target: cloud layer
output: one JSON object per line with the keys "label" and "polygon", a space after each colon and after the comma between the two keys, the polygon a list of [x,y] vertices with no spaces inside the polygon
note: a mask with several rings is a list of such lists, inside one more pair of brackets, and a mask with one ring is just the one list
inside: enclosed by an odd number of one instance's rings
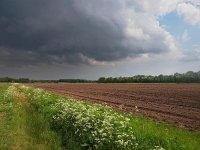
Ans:
{"label": "cloud layer", "polygon": [[177,10],[178,14],[184,17],[184,20],[189,23],[193,25],[196,25],[200,27],[200,6],[196,6],[189,3],[182,3],[178,5]]}
{"label": "cloud layer", "polygon": [[[130,0],[103,0],[99,1],[95,0],[19,0],[0,0],[0,7],[0,64],[6,66],[17,66],[62,63],[75,64],[85,63],[88,64],[94,64],[104,62],[109,62],[121,60],[128,57],[135,58],[145,55],[157,55],[171,53],[178,54],[178,49],[175,41],[171,34],[161,27],[157,18],[172,11],[176,10],[184,17],[186,21],[190,21],[187,16],[183,7],[193,7],[193,5],[189,4],[182,0],[168,1],[162,0],[158,2],[155,0],[146,0],[142,1]],[[197,13],[196,21],[190,23],[195,25],[199,23],[199,18]],[[196,6],[194,12],[199,12]],[[192,11],[189,15],[193,15]]]}

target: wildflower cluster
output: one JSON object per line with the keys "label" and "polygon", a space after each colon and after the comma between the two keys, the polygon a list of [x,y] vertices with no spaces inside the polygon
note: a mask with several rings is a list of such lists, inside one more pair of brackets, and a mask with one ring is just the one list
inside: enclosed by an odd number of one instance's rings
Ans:
{"label": "wildflower cluster", "polygon": [[4,99],[8,99],[13,98],[19,95],[19,93],[16,86],[12,85],[13,86],[9,86],[4,95]]}
{"label": "wildflower cluster", "polygon": [[[54,130],[62,136],[62,143],[67,149],[71,149],[69,145],[73,145],[73,142],[80,144],[82,147],[82,149],[115,150],[122,150],[143,149],[144,147],[148,147],[148,149],[157,150],[164,150],[162,147],[152,144],[144,146],[144,142],[142,147],[141,139],[136,138],[135,134],[130,121],[131,117],[130,115],[120,113],[107,106],[103,106],[99,104],[91,104],[70,98],[64,98],[60,96],[49,93],[41,89],[33,89],[26,86],[20,85],[16,85],[21,94],[23,94],[29,97],[29,101],[33,107],[47,119]],[[11,87],[11,91],[17,91],[15,87]],[[77,148],[71,148],[76,150]]]}
{"label": "wildflower cluster", "polygon": [[130,118],[122,114],[112,110],[110,107],[106,107],[98,104],[93,104],[93,105],[83,102],[75,100],[70,98],[66,98],[56,97],[55,95],[47,93],[43,90],[39,89],[34,89],[28,88],[24,86],[20,86],[21,90],[25,93],[29,95],[31,103],[42,113],[49,117],[51,121],[51,123],[55,130],[65,133],[64,137],[67,138],[69,137],[66,135],[71,135],[76,136],[76,139],[80,142],[83,147],[95,149],[133,149],[138,145],[132,129],[129,123]]}
{"label": "wildflower cluster", "polygon": [[126,117],[114,111],[110,108],[105,108],[99,105],[91,105],[71,99],[67,100],[69,101],[64,100],[60,100],[53,108],[61,111],[53,116],[55,123],[60,126],[65,126],[66,130],[70,129],[74,131],[74,134],[76,134],[82,142],[83,146],[91,147],[97,149],[99,149],[103,147],[107,147],[112,146],[112,148],[116,148],[120,149],[127,148],[133,149],[136,144],[136,139],[132,131],[133,131],[129,124],[129,118]]}

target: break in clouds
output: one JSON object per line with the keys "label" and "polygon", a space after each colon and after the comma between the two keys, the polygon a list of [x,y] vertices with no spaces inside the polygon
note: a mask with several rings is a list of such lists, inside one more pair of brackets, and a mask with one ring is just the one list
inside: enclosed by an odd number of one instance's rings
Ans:
{"label": "break in clouds", "polygon": [[[154,0],[150,1],[145,0],[141,2],[136,0],[0,0],[0,64],[4,66],[17,66],[60,63],[77,64],[83,63],[90,64],[97,62],[109,62],[121,60],[129,57],[134,59],[143,55],[158,55],[166,53],[171,53],[176,55],[179,51],[171,34],[168,32],[159,24],[158,17],[166,14],[175,9],[180,1],[169,1],[164,6],[164,1],[158,2]],[[163,9],[155,11],[155,6],[159,9],[159,4],[163,6]],[[182,9],[179,7],[180,14]],[[169,7],[173,4],[173,7]],[[165,9],[165,7],[171,9]]]}

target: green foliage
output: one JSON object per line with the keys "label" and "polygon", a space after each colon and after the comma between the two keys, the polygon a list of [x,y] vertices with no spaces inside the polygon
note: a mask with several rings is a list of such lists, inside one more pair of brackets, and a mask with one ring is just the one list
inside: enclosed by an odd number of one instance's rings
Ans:
{"label": "green foliage", "polygon": [[0,82],[15,83],[13,82],[22,83],[28,83],[31,81],[27,78],[21,78],[17,79],[6,77],[1,77],[0,80]]}
{"label": "green foliage", "polygon": [[176,73],[173,75],[162,75],[162,74],[157,76],[145,75],[138,75],[131,77],[110,77],[106,78],[104,77],[100,77],[97,82],[100,83],[200,83],[200,71],[198,72],[189,71],[187,72],[182,74],[178,73]]}
{"label": "green foliage", "polygon": [[90,80],[80,79],[59,79],[58,82],[62,82],[73,83],[89,83],[94,82]]}
{"label": "green foliage", "polygon": [[15,81],[11,78],[7,77],[0,77],[0,82],[12,82]]}
{"label": "green foliage", "polygon": [[13,99],[4,99],[4,96],[6,91],[8,87],[7,85],[0,84],[0,149],[4,150],[10,149],[10,146],[12,143],[11,135],[12,131],[12,123],[13,107]]}
{"label": "green foliage", "polygon": [[0,77],[0,82],[11,83],[57,83],[61,82],[72,83],[89,83],[96,82],[91,80],[77,79],[67,79],[51,80],[31,80],[27,78],[20,78],[18,79],[6,77]]}
{"label": "green foliage", "polygon": [[22,149],[37,150],[35,149],[44,150],[57,150],[62,149],[60,145],[59,138],[50,128],[49,122],[46,121],[44,117],[37,112],[34,108],[30,106],[25,96],[26,95],[21,94],[16,87],[12,85],[8,87],[5,84],[3,88],[0,92],[0,113],[4,113],[4,117],[3,120],[0,120],[0,149],[2,150],[17,149]]}
{"label": "green foliage", "polygon": [[[104,107],[100,105],[92,105],[71,99],[65,99],[60,97],[56,97],[44,91],[40,90],[30,90],[23,86],[25,93],[31,95],[31,102],[34,107],[42,114],[48,118],[51,123],[53,129],[62,135],[63,145],[68,148],[73,149],[73,147],[78,147],[77,144],[80,145],[79,149],[111,149],[130,149],[134,148],[137,144],[132,128],[128,125],[130,118],[123,115],[114,111],[110,108]],[[74,144],[70,143],[73,141]]]}

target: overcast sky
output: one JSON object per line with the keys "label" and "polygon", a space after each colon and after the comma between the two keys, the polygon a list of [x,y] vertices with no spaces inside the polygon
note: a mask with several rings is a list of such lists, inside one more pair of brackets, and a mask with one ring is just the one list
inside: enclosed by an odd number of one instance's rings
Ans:
{"label": "overcast sky", "polygon": [[21,77],[27,77],[33,79],[48,79],[73,78],[96,79],[101,76],[130,76],[138,74],[150,74],[154,75],[161,74],[172,74],[176,72],[185,72],[191,70],[196,71],[200,71],[200,0],[144,0],[140,1],[136,0],[0,0],[0,76]]}

